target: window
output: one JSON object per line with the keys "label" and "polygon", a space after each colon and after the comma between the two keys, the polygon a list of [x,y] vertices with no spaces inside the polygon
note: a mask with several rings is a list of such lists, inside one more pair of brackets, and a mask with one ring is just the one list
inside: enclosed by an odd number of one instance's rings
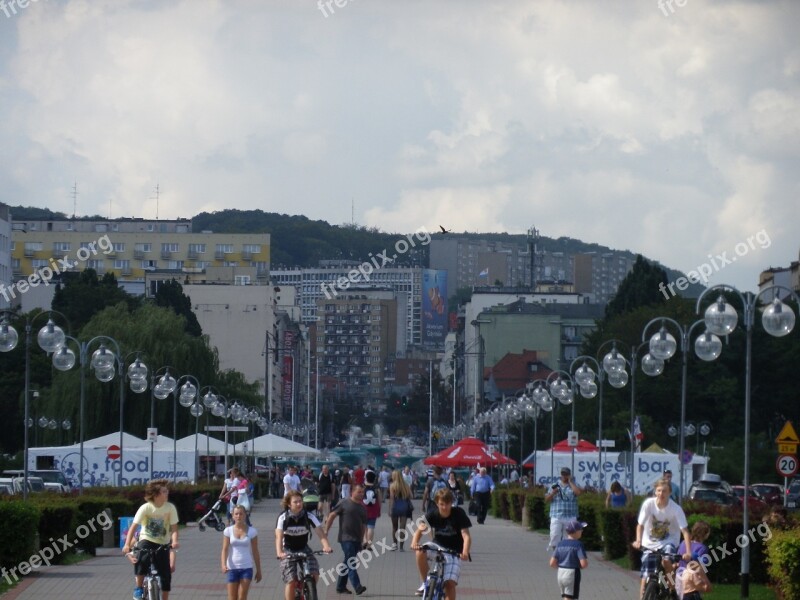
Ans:
{"label": "window", "polygon": [[70,243],[68,242],[54,242],[53,245],[53,250],[56,252],[66,252],[70,251]]}
{"label": "window", "polygon": [[206,244],[202,243],[197,243],[193,244],[188,244],[188,252],[191,254],[202,254],[206,252]]}
{"label": "window", "polygon": [[257,254],[261,252],[261,245],[257,244],[243,244],[242,248],[242,252],[245,253]]}
{"label": "window", "polygon": [[40,259],[33,259],[32,258],[31,263],[33,269],[36,270],[43,267],[50,267],[49,262],[48,260]]}
{"label": "window", "polygon": [[97,271],[102,271],[104,268],[104,260],[94,259],[86,260],[87,268],[91,268]]}
{"label": "window", "polygon": [[150,243],[136,243],[134,247],[134,250],[138,252],[151,252],[152,250],[152,244]]}
{"label": "window", "polygon": [[153,232],[155,228],[154,225],[155,224],[149,223],[146,226],[146,231],[151,232]]}
{"label": "window", "polygon": [[130,270],[131,266],[131,260],[114,260],[114,269],[119,270],[126,271]]}
{"label": "window", "polygon": [[250,276],[246,275],[237,275],[234,279],[234,285],[249,285],[250,283]]}
{"label": "window", "polygon": [[237,267],[239,263],[236,261],[223,261],[223,266],[228,267]]}
{"label": "window", "polygon": [[24,246],[25,253],[32,252],[42,251],[42,242],[26,242]]}
{"label": "window", "polygon": [[157,266],[157,261],[155,260],[145,260],[141,261],[141,268],[148,270],[155,270]]}
{"label": "window", "polygon": [[113,248],[115,252],[121,252],[119,253],[125,252],[125,243],[113,243]]}
{"label": "window", "polygon": [[161,243],[161,249],[162,253],[172,253],[179,252],[179,243]]}
{"label": "window", "polygon": [[184,265],[184,261],[182,260],[171,260],[167,262],[167,268],[169,269],[178,270],[183,269]]}
{"label": "window", "polygon": [[216,247],[216,251],[217,253],[228,254],[233,253],[233,245],[231,244],[217,244]]}
{"label": "window", "polygon": [[107,232],[108,228],[108,224],[95,224],[94,229],[95,232]]}

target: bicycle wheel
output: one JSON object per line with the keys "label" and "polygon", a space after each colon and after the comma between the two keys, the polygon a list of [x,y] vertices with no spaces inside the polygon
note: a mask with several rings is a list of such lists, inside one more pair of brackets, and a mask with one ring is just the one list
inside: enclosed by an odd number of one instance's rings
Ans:
{"label": "bicycle wheel", "polygon": [[154,578],[150,578],[147,582],[145,589],[147,596],[146,596],[148,600],[161,600],[160,587],[158,581]]}
{"label": "bicycle wheel", "polygon": [[651,576],[647,582],[645,588],[644,594],[642,600],[660,600],[663,598],[662,593],[662,587],[654,576]]}
{"label": "bicycle wheel", "polygon": [[423,600],[435,600],[438,596],[438,577],[429,575],[425,583],[425,588],[423,596]]}
{"label": "bicycle wheel", "polygon": [[317,590],[316,587],[316,583],[313,578],[308,580],[304,581],[303,590],[303,600],[318,600]]}

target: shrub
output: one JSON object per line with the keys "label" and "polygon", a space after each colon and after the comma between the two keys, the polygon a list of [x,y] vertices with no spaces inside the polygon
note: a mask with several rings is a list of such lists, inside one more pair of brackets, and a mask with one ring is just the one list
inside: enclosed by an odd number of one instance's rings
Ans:
{"label": "shrub", "polygon": [[767,542],[766,559],[768,566],[768,573],[775,586],[776,594],[783,600],[800,598],[800,527],[783,531],[773,531],[773,537]]}

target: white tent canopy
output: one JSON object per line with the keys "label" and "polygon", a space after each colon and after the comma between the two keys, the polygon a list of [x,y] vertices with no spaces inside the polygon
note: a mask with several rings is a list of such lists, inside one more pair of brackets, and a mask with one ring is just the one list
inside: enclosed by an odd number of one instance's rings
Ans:
{"label": "white tent canopy", "polygon": [[[114,432],[89,440],[84,440],[84,446],[97,447],[107,447],[111,445],[119,445],[120,441],[120,432]],[[141,447],[147,445],[146,441],[127,433],[123,433],[123,441],[124,447]]]}
{"label": "white tent canopy", "polygon": [[271,433],[236,444],[235,448],[236,454],[254,454],[260,456],[285,456],[316,455],[321,453],[320,451],[311,447]]}
{"label": "white tent canopy", "polygon": [[[198,432],[196,449],[200,455],[225,455],[225,442]],[[195,451],[195,433],[184,438],[179,439],[177,443],[178,450]],[[234,445],[229,442],[227,455],[234,455]]]}

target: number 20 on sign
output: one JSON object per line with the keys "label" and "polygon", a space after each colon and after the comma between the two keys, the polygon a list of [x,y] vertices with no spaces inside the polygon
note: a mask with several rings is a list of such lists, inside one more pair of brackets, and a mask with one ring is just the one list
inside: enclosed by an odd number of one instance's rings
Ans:
{"label": "number 20 on sign", "polygon": [[796,474],[800,465],[797,456],[793,455],[780,455],[776,462],[776,467],[778,474],[784,477],[790,477]]}

